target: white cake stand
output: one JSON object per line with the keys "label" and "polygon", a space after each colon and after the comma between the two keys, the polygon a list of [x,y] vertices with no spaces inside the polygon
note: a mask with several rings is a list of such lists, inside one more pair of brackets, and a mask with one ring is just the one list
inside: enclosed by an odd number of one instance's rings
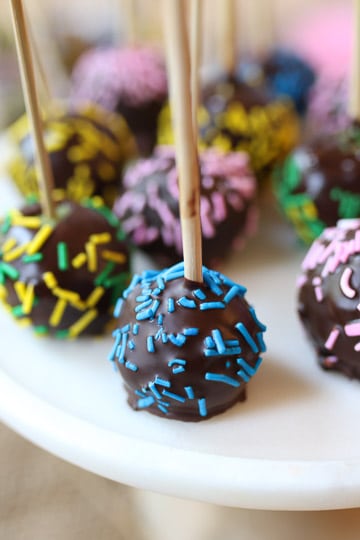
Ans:
{"label": "white cake stand", "polygon": [[[248,287],[247,299],[256,306],[258,317],[268,325],[267,340],[268,350],[258,374],[249,385],[247,401],[212,419],[196,424],[172,421],[133,411],[128,407],[120,379],[106,359],[112,343],[111,337],[81,340],[71,343],[35,338],[29,329],[20,329],[4,311],[0,311],[1,346],[0,355],[0,418],[13,429],[39,446],[68,461],[90,471],[125,484],[166,494],[242,508],[284,510],[306,510],[360,507],[360,433],[359,429],[360,387],[358,382],[321,371],[303,334],[295,312],[295,279],[305,250],[297,247],[289,229],[279,220],[271,206],[266,205],[259,234],[243,253],[233,256],[222,271]],[[13,199],[4,180],[2,187],[2,206],[13,206]]]}

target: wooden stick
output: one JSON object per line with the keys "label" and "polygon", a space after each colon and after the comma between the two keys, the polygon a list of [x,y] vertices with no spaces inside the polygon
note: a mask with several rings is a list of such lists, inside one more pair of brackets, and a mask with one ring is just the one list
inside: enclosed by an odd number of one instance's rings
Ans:
{"label": "wooden stick", "polygon": [[44,109],[48,110],[51,105],[53,101],[52,93],[49,81],[45,71],[44,65],[42,61],[36,41],[34,37],[32,26],[29,18],[28,13],[25,13],[31,49],[33,52],[34,61],[39,81],[41,85],[42,104],[46,104]]}
{"label": "wooden stick", "polygon": [[17,52],[27,113],[34,138],[36,151],[35,156],[37,166],[38,174],[40,195],[43,211],[46,216],[50,218],[55,218],[55,211],[51,196],[54,184],[53,177],[48,154],[46,151],[43,138],[43,127],[37,98],[33,64],[30,48],[28,34],[22,2],[22,0],[10,0]]}
{"label": "wooden stick", "polygon": [[183,0],[163,0],[164,24],[171,99],[175,139],[175,146],[179,180],[179,189],[180,217],[183,243],[185,278],[195,282],[202,282],[202,257],[200,207],[200,175],[197,151],[192,125],[190,85],[190,68],[189,51],[185,21]]}
{"label": "wooden stick", "polygon": [[190,19],[190,41],[191,75],[191,89],[192,105],[193,125],[195,142],[197,141],[198,135],[198,122],[197,118],[198,114],[199,97],[200,91],[200,80],[199,73],[201,58],[201,29],[202,7],[202,0],[191,0]]}
{"label": "wooden stick", "polygon": [[353,0],[354,11],[353,18],[353,36],[352,59],[351,80],[350,84],[349,107],[349,116],[355,120],[360,121],[360,0]]}
{"label": "wooden stick", "polygon": [[237,63],[238,50],[237,43],[237,13],[235,0],[220,0],[221,12],[222,31],[220,33],[222,60],[223,66],[227,74],[231,76],[235,75]]}

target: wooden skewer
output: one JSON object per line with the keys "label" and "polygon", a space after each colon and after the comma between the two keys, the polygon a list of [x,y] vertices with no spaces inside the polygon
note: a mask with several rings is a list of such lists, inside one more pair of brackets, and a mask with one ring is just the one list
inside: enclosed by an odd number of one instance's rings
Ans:
{"label": "wooden skewer", "polygon": [[355,120],[360,121],[360,0],[353,0],[354,9],[353,20],[353,36],[352,59],[351,80],[350,84],[349,107],[349,116]]}
{"label": "wooden skewer", "polygon": [[40,84],[42,97],[41,101],[45,104],[46,111],[50,107],[53,101],[52,93],[49,81],[45,71],[44,67],[34,35],[32,30],[32,26],[27,12],[26,14],[26,18],[29,37],[31,49],[33,52],[34,61]]}
{"label": "wooden skewer", "polygon": [[179,178],[179,189],[180,217],[183,243],[185,278],[192,281],[201,283],[203,279],[202,272],[202,257],[200,207],[200,176],[197,151],[192,124],[190,85],[190,63],[183,0],[163,0],[165,37],[170,87],[170,95],[174,126],[176,155]]}
{"label": "wooden skewer", "polygon": [[237,63],[238,50],[237,49],[237,13],[235,0],[220,0],[221,10],[222,30],[220,33],[223,66],[227,74],[231,76],[235,75]]}
{"label": "wooden skewer", "polygon": [[192,105],[193,125],[195,141],[197,141],[198,133],[198,124],[197,117],[199,101],[200,87],[199,71],[201,59],[201,29],[202,7],[202,0],[191,0],[190,19],[190,47],[191,69],[191,91]]}
{"label": "wooden skewer", "polygon": [[43,127],[37,97],[33,63],[30,47],[29,39],[22,0],[10,0],[11,10],[15,36],[16,45],[23,89],[27,113],[34,138],[36,151],[35,156],[38,171],[39,187],[43,213],[50,218],[55,218],[55,210],[51,195],[54,184],[52,171],[48,154],[45,148],[43,137]]}

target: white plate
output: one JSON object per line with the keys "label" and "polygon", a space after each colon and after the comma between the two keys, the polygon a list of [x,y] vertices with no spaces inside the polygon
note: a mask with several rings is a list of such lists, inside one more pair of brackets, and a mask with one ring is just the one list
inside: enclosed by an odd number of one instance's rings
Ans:
{"label": "white plate", "polygon": [[81,340],[71,343],[35,338],[29,329],[20,329],[4,311],[0,311],[1,344],[0,355],[0,418],[20,434],[49,451],[83,468],[120,482],[141,488],[221,504],[246,508],[288,510],[332,509],[360,506],[360,434],[359,429],[360,383],[321,371],[296,317],[294,281],[305,250],[296,247],[291,233],[267,204],[259,235],[243,253],[232,258],[223,269],[230,277],[248,286],[247,299],[256,306],[258,317],[270,327],[266,336],[268,352],[256,377],[249,384],[247,401],[212,419],[194,424],[167,420],[128,408],[120,378],[105,359],[113,341],[109,338]]}

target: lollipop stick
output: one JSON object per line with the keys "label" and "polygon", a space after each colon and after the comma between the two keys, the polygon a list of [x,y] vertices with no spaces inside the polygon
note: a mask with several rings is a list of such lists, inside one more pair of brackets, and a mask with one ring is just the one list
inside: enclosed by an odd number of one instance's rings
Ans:
{"label": "lollipop stick", "polygon": [[165,36],[170,86],[170,92],[173,115],[177,162],[179,176],[180,206],[180,215],[183,243],[185,278],[197,282],[202,282],[202,262],[201,239],[200,206],[200,180],[198,159],[192,124],[190,85],[190,66],[183,0],[163,0]]}
{"label": "lollipop stick", "polygon": [[349,116],[356,120],[360,121],[360,0],[353,0],[354,9],[353,20],[353,36],[352,59],[351,81],[350,85],[349,108]]}
{"label": "lollipop stick", "polygon": [[39,185],[41,201],[44,214],[50,218],[55,218],[55,213],[51,195],[54,183],[48,155],[46,151],[43,139],[43,128],[39,108],[36,92],[36,88],[33,65],[31,54],[27,29],[23,7],[22,0],[10,0],[17,52],[20,68],[21,77],[27,112],[34,137],[36,150],[35,155],[38,171]]}
{"label": "lollipop stick", "polygon": [[34,37],[33,30],[29,18],[28,13],[26,13],[26,18],[31,48],[32,49],[37,72],[41,86],[42,101],[46,104],[46,110],[49,106],[53,100],[49,82],[44,67],[35,38]]}
{"label": "lollipop stick", "polygon": [[191,0],[190,19],[190,47],[191,69],[191,89],[192,105],[193,125],[195,141],[197,139],[198,127],[197,116],[199,97],[199,68],[201,56],[201,24],[202,4],[202,0]]}
{"label": "lollipop stick", "polygon": [[220,0],[221,10],[222,29],[221,36],[221,48],[223,57],[222,62],[227,74],[231,76],[235,75],[236,70],[237,54],[236,17],[237,17],[235,0]]}

